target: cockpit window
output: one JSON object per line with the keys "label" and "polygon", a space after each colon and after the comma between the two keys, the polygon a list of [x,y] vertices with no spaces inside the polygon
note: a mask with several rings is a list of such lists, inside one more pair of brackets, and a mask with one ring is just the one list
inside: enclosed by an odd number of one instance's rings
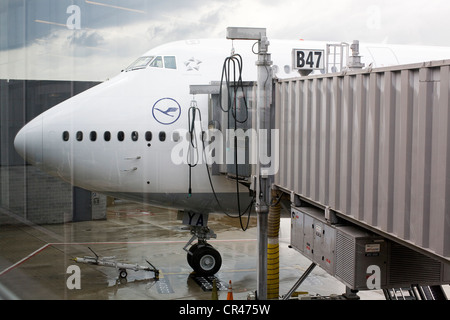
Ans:
{"label": "cockpit window", "polygon": [[162,58],[161,56],[157,56],[150,64],[150,67],[163,68],[163,63]]}
{"label": "cockpit window", "polygon": [[165,56],[164,59],[165,68],[168,69],[176,69],[176,61],[175,56]]}
{"label": "cockpit window", "polygon": [[138,59],[125,70],[127,71],[131,71],[139,69],[143,69],[147,67],[156,68],[177,69],[176,60],[175,56],[145,56]]}
{"label": "cockpit window", "polygon": [[139,58],[129,66],[126,70],[129,71],[145,68],[155,57],[153,56],[145,56]]}

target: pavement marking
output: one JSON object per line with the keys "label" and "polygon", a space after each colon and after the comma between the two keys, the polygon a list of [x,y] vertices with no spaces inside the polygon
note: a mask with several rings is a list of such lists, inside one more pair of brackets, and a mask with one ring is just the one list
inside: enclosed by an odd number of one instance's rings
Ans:
{"label": "pavement marking", "polygon": [[38,254],[50,246],[51,246],[51,244],[47,244],[27,256],[17,262],[4,270],[1,272],[0,273],[0,277],[18,266],[34,256]]}
{"label": "pavement marking", "polygon": [[[12,270],[36,255],[40,253],[49,247],[53,246],[70,245],[100,245],[105,244],[103,245],[112,244],[160,244],[183,243],[187,242],[184,240],[163,240],[159,241],[155,240],[153,241],[142,241],[108,242],[74,242],[70,243],[64,242],[56,242],[48,243],[43,246],[20,260],[9,267],[0,272],[0,277]],[[208,242],[245,242],[256,242],[258,239],[223,239],[217,240],[211,240]]]}

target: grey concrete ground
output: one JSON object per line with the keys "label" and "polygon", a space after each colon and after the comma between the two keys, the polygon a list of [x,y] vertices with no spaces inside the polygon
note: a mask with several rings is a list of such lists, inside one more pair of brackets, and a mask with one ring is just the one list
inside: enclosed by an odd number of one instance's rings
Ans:
{"label": "grey concrete ground", "polygon": [[[77,299],[82,300],[141,300],[145,299],[160,300],[186,299],[193,300],[210,300],[212,296],[211,291],[205,290],[191,277],[191,270],[186,260],[186,254],[182,249],[190,237],[189,231],[183,229],[176,212],[135,203],[118,203],[108,209],[107,220],[40,226],[27,225],[22,223],[6,226],[0,226],[0,288],[3,298],[69,300]],[[256,276],[257,254],[256,229],[256,219],[252,218],[249,229],[245,232],[240,229],[239,220],[219,215],[210,215],[209,226],[219,237],[209,242],[221,252],[223,264],[216,277],[223,286],[219,293],[219,300],[226,300],[228,282],[232,281],[234,300],[245,300],[257,289]],[[283,219],[280,235],[280,295],[285,295],[311,263],[310,261],[289,247],[290,219]],[[113,268],[81,264],[71,260],[76,257],[93,256],[90,247],[100,256],[114,256],[118,261],[147,265],[146,259],[161,271],[159,281],[154,280],[154,273],[149,271],[129,271],[126,281],[119,278],[117,270]],[[313,272],[298,289],[311,295],[326,296],[345,293],[345,286],[317,266]],[[80,289],[69,289],[67,282],[72,273],[68,272],[73,265],[80,267]],[[381,291],[360,292],[361,299],[385,299]]]}

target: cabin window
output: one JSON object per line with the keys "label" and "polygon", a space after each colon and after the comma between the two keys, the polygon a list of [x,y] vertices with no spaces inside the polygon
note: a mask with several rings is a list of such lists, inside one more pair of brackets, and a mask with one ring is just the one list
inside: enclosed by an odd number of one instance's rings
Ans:
{"label": "cabin window", "polygon": [[163,61],[161,56],[157,56],[150,64],[150,67],[161,68],[163,68]]}
{"label": "cabin window", "polygon": [[82,141],[83,139],[83,133],[82,131],[78,131],[76,134],[76,140],[78,141]]}
{"label": "cabin window", "polygon": [[147,131],[145,134],[145,138],[147,142],[153,141],[152,140],[152,133],[151,131]]}
{"label": "cabin window", "polygon": [[92,131],[91,133],[90,131],[90,140],[94,142],[97,140],[97,133],[96,131]]}
{"label": "cabin window", "polygon": [[159,139],[162,143],[163,142],[166,140],[166,133],[163,131],[162,130],[159,134]]}
{"label": "cabin window", "polygon": [[165,56],[164,59],[164,64],[166,69],[176,69],[176,61],[175,56]]}
{"label": "cabin window", "polygon": [[125,135],[123,131],[119,131],[117,135],[118,140],[120,141],[124,141],[125,137]]}
{"label": "cabin window", "polygon": [[108,131],[107,130],[104,134],[104,140],[108,142],[111,140],[111,133]]}
{"label": "cabin window", "polygon": [[178,142],[180,139],[180,133],[178,131],[174,131],[172,134],[172,139],[174,142]]}
{"label": "cabin window", "polygon": [[67,142],[68,141],[70,136],[68,131],[64,131],[62,136],[63,140],[63,141]]}
{"label": "cabin window", "polygon": [[138,139],[139,135],[137,131],[133,131],[131,135],[132,141],[138,141]]}

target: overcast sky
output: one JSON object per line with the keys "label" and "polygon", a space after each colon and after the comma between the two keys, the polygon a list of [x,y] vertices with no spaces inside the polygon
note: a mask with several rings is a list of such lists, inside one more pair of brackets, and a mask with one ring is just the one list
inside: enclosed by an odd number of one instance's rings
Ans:
{"label": "overcast sky", "polygon": [[0,78],[14,78],[103,80],[112,76],[147,50],[168,41],[196,38],[224,38],[227,26],[265,27],[271,39],[295,39],[341,41],[350,42],[355,39],[366,42],[374,42],[450,46],[450,39],[446,33],[450,28],[450,4],[448,0],[377,0],[371,1],[355,0],[201,0],[7,0],[0,0]]}

